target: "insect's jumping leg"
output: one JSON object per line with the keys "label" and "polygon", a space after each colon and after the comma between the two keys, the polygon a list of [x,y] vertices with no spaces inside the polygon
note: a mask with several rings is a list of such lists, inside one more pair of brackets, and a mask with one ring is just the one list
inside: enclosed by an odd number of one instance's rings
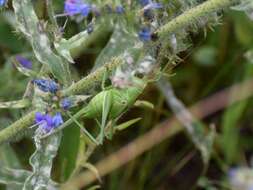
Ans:
{"label": "insect's jumping leg", "polygon": [[97,145],[98,145],[98,143],[96,139],[86,130],[84,126],[81,126],[83,125],[79,123],[76,118],[73,117],[70,113],[71,112],[67,112],[68,116],[72,119],[70,120],[73,120],[85,135],[93,142]]}
{"label": "insect's jumping leg", "polygon": [[102,144],[103,144],[103,142],[105,134],[104,129],[105,131],[106,122],[107,120],[111,109],[112,101],[111,93],[105,93],[104,97],[103,98],[103,107],[102,114],[101,125],[99,137],[99,143]]}

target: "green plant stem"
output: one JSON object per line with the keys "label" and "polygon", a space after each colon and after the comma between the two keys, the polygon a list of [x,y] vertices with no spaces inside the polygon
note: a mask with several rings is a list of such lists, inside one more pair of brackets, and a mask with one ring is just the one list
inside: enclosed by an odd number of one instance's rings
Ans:
{"label": "green plant stem", "polygon": [[188,26],[194,23],[200,18],[209,14],[213,12],[215,12],[233,5],[240,2],[240,0],[209,0],[193,8],[186,11],[182,14],[169,22],[157,30],[156,33],[160,36],[162,36],[166,34],[172,33],[178,30]]}
{"label": "green plant stem", "polygon": [[123,63],[122,59],[118,58],[113,58],[110,63],[108,63],[98,69],[94,72],[85,77],[79,81],[72,85],[61,93],[63,94],[61,95],[66,96],[80,93],[83,91],[87,90],[91,87],[97,82],[99,82],[103,79],[104,73],[111,73],[112,71]]}
{"label": "green plant stem", "polygon": [[0,146],[3,143],[8,141],[20,132],[27,128],[27,127],[31,126],[34,120],[35,115],[36,111],[32,111],[20,119],[15,122],[14,123],[3,130],[0,131]]}
{"label": "green plant stem", "polygon": [[54,11],[52,3],[52,0],[46,0],[47,12],[50,20],[54,27],[57,29],[58,27],[57,21],[54,16]]}

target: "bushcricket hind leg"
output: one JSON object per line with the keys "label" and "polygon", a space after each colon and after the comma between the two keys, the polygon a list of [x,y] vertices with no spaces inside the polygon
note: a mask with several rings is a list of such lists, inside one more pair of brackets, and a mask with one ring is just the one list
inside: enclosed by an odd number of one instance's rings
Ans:
{"label": "bushcricket hind leg", "polygon": [[103,108],[102,113],[101,124],[99,138],[99,143],[102,144],[103,144],[103,142],[105,135],[105,129],[107,120],[108,120],[111,109],[112,103],[113,99],[112,101],[112,96],[110,92],[107,92],[103,97]]}
{"label": "bushcricket hind leg", "polygon": [[71,112],[67,112],[68,115],[71,119],[72,120],[74,121],[84,134],[86,136],[94,143],[97,145],[99,144],[95,138],[89,133],[81,123],[77,121],[77,119],[73,117],[70,113]]}

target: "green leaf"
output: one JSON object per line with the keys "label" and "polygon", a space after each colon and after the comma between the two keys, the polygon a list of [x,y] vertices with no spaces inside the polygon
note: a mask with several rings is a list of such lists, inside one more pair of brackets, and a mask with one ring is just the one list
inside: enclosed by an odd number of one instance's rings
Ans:
{"label": "green leaf", "polygon": [[70,83],[70,75],[69,66],[67,62],[53,52],[51,48],[51,44],[48,38],[44,28],[45,27],[43,22],[39,21],[33,8],[31,1],[27,0],[14,0],[13,5],[17,20],[17,26],[24,34],[30,42],[33,48],[34,53],[37,59],[42,63],[48,66],[48,67],[52,73],[62,84],[66,84]]}
{"label": "green leaf", "polygon": [[63,135],[64,137],[61,143],[59,150],[59,163],[61,176],[60,179],[61,181],[65,181],[69,178],[73,171],[75,169],[77,156],[79,147],[80,139],[80,131],[78,127],[74,126],[74,124],[71,125],[63,130]]}
{"label": "green leaf", "polygon": [[136,118],[131,120],[130,120],[121,124],[114,127],[115,129],[116,130],[121,131],[126,129],[136,123],[142,119],[143,118]]}
{"label": "green leaf", "polygon": [[31,102],[30,101],[26,99],[22,99],[22,100],[13,101],[5,102],[0,102],[0,109],[4,108],[13,109],[17,109],[24,108],[29,106]]}
{"label": "green leaf", "polygon": [[[135,35],[135,33],[131,31],[131,28],[126,26],[126,22],[123,20],[118,20],[120,21],[116,24],[115,25],[114,31],[109,41],[106,46],[99,55],[97,59],[93,68],[93,71],[100,67],[104,64],[111,60],[114,57],[124,54],[125,50],[133,47],[135,43],[138,38]],[[128,31],[127,29],[128,27]]]}
{"label": "green leaf", "polygon": [[142,100],[137,100],[134,104],[134,106],[145,108],[152,109],[154,109],[154,106],[151,102]]}
{"label": "green leaf", "polygon": [[[238,155],[239,149],[239,137],[240,139],[239,129],[238,125],[240,120],[244,115],[244,113],[248,106],[249,99],[247,99],[235,104],[228,107],[223,115],[222,120],[222,128],[221,143],[225,156],[226,161],[229,163],[233,163],[236,159]],[[252,76],[253,74],[253,67],[252,63],[245,62],[244,64],[244,68],[243,79],[245,80]],[[238,91],[231,91],[230,98],[232,99],[237,96],[238,96]],[[240,92],[241,95],[246,94],[248,90],[247,88],[243,88]]]}

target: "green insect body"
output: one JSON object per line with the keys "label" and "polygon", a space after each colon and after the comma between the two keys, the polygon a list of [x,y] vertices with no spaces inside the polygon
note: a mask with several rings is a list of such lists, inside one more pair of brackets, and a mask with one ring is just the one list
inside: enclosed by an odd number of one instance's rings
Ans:
{"label": "green insect body", "polygon": [[126,88],[122,89],[113,88],[111,89],[105,90],[97,94],[90,102],[86,108],[84,112],[84,117],[89,118],[98,118],[98,119],[102,117],[105,100],[106,101],[111,103],[108,103],[109,109],[108,118],[112,119],[116,118],[134,104],[139,95],[141,94],[144,89],[147,83],[140,79],[136,78],[134,78],[133,84],[130,86]]}

